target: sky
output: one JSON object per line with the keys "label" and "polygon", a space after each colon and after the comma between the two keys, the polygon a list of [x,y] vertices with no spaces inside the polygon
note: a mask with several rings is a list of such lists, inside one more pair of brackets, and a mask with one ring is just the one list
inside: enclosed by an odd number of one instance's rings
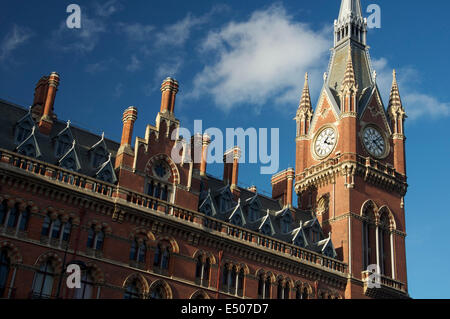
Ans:
{"label": "sky", "polygon": [[[309,73],[311,96],[315,108],[333,44],[333,22],[338,16],[340,0],[228,1],[161,1],[137,0],[81,1],[44,0],[40,1],[0,1],[0,98],[27,107],[32,103],[35,85],[40,77],[55,71],[59,73],[61,80],[55,103],[55,112],[60,120],[70,120],[73,124],[120,142],[122,127],[121,119],[123,111],[129,106],[138,107],[138,117],[133,135],[144,137],[146,124],[153,124],[160,107],[161,95],[159,90],[162,80],[171,75],[181,83],[174,111],[182,126],[193,132],[194,120],[202,120],[203,128],[257,128],[279,128],[279,171],[295,165],[295,115],[303,86],[305,72]],[[450,10],[450,1],[435,1],[426,6],[420,1],[362,0],[363,14],[367,17],[366,8],[372,3],[381,7],[381,28],[368,30],[368,40],[372,62],[377,74],[377,82],[386,105],[392,78],[392,68],[397,70],[400,92],[408,118],[406,122],[408,191],[406,198],[407,257],[409,292],[413,298],[449,298],[450,277],[444,271],[450,263],[449,241],[446,228],[450,223],[449,207],[444,203],[448,193],[450,143],[448,135],[448,122],[450,118],[450,91],[448,87],[450,32],[447,15]],[[260,174],[261,163],[240,165],[239,182],[242,186],[256,185],[261,192],[271,193],[270,175]],[[81,29],[68,29],[66,23],[68,6],[73,3],[81,7]],[[222,177],[222,165],[210,164],[207,173]]]}

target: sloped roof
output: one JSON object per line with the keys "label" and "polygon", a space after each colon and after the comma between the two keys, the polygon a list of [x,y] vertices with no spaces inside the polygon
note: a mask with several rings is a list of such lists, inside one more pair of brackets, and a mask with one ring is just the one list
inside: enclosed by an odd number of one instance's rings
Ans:
{"label": "sloped roof", "polygon": [[[21,106],[0,99],[0,111],[2,115],[0,118],[0,147],[11,151],[15,150],[17,146],[14,142],[14,133],[17,122],[26,116],[29,110]],[[76,150],[78,158],[80,162],[81,168],[79,172],[85,175],[95,177],[99,169],[91,167],[89,152],[92,146],[101,141],[102,137],[98,135],[77,127],[71,124],[70,130],[76,142]],[[51,164],[57,165],[60,159],[55,156],[55,142],[57,135],[67,128],[67,122],[55,120],[49,136],[42,134],[36,128],[35,137],[41,153],[42,154],[40,160],[47,162]],[[111,160],[114,162],[120,143],[115,142],[107,139],[103,139],[107,148],[106,152],[111,153]]]}

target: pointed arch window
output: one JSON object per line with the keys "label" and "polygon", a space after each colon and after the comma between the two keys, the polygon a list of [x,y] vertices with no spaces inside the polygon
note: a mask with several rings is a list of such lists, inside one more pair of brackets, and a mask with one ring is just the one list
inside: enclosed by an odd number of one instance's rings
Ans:
{"label": "pointed arch window", "polygon": [[145,239],[141,238],[139,239],[134,239],[131,246],[130,255],[130,260],[135,261],[141,263],[145,263],[147,248],[147,243]]}
{"label": "pointed arch window", "polygon": [[90,271],[89,269],[82,272],[81,283],[81,287],[79,288],[75,288],[74,297],[72,298],[77,299],[91,299],[92,297],[94,286],[94,282],[93,278],[91,274],[91,269]]}
{"label": "pointed arch window", "polygon": [[155,249],[153,265],[153,270],[160,273],[167,274],[169,270],[171,255],[172,250],[169,244],[163,243],[164,244],[159,243],[156,247]]}
{"label": "pointed arch window", "polygon": [[104,230],[102,229],[97,230],[95,225],[92,225],[89,230],[88,233],[87,248],[94,249],[92,250],[100,251],[103,249],[104,239],[105,237]]}
{"label": "pointed arch window", "polygon": [[8,209],[7,202],[5,199],[0,205],[0,225],[3,225],[5,221]]}
{"label": "pointed arch window", "polygon": [[151,289],[150,294],[150,299],[167,299],[167,295],[165,290],[163,286],[160,284],[157,285]]}
{"label": "pointed arch window", "polygon": [[125,299],[141,299],[142,294],[140,293],[138,281],[136,280],[134,280],[127,284],[125,291],[124,298]]}
{"label": "pointed arch window", "polygon": [[0,298],[3,298],[7,287],[6,287],[10,271],[10,260],[7,254],[7,253],[6,249],[2,249],[0,252]]}
{"label": "pointed arch window", "polygon": [[50,260],[47,260],[47,262],[41,265],[34,278],[32,293],[32,298],[43,299],[47,299],[52,297],[53,286],[55,273],[52,265]]}
{"label": "pointed arch window", "polygon": [[6,202],[4,202],[0,209],[0,226],[4,222],[7,228],[14,229],[16,234],[20,231],[27,231],[30,214],[30,207],[26,207],[25,209],[21,210],[19,204],[17,203],[8,211]]}
{"label": "pointed arch window", "polygon": [[207,287],[209,286],[210,270],[210,261],[209,257],[199,256],[198,256],[196,264],[196,273],[195,275],[197,284]]}

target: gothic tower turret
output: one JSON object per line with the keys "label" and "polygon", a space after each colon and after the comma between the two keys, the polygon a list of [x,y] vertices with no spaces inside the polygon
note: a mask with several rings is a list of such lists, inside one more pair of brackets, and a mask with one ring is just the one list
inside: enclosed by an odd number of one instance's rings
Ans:
{"label": "gothic tower turret", "polygon": [[[384,107],[376,81],[376,74],[371,65],[367,40],[367,21],[362,17],[360,0],[342,0],[339,16],[334,25],[335,40],[328,69],[324,76],[324,84],[313,114],[308,86],[306,81],[297,115],[295,191],[302,209],[311,209],[326,233],[330,232],[339,259],[348,264],[349,282],[346,289],[346,298],[383,297],[407,297],[407,284],[405,246],[405,221],[404,198],[407,190],[405,162],[405,140],[403,123],[406,115],[401,101],[395,72],[388,109]],[[381,289],[374,289],[369,283],[370,270],[377,270],[381,280]]]}

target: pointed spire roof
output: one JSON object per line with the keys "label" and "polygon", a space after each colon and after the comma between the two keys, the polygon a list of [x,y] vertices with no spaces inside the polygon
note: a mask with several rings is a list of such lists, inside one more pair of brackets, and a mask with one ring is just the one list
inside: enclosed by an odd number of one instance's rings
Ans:
{"label": "pointed spire roof", "polygon": [[308,73],[306,73],[305,76],[304,89],[303,87],[302,95],[300,101],[299,108],[302,109],[308,109],[308,110],[312,109],[311,103],[310,92],[308,82]]}
{"label": "pointed spire roof", "polygon": [[353,65],[352,50],[351,46],[349,46],[348,53],[347,64],[345,73],[342,85],[342,90],[349,89],[347,88],[357,87],[357,86],[354,69]]}
{"label": "pointed spire roof", "polygon": [[389,103],[388,109],[393,111],[396,112],[401,109],[403,109],[399,91],[395,68],[393,71],[393,81],[391,90],[390,94]]}
{"label": "pointed spire roof", "polygon": [[353,21],[354,21],[361,19],[362,21],[362,12],[361,7],[360,0],[342,0],[338,19],[338,23]]}

